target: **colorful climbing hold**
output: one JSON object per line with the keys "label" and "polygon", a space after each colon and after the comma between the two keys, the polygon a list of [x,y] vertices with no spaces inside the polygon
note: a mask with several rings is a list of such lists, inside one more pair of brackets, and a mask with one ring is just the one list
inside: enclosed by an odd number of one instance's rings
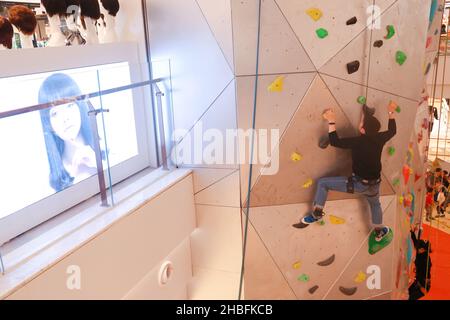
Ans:
{"label": "colorful climbing hold", "polygon": [[303,282],[309,282],[310,278],[308,275],[304,274],[300,275],[297,279],[298,281]]}
{"label": "colorful climbing hold", "polygon": [[318,21],[323,15],[322,11],[319,9],[315,8],[311,8],[306,11],[306,12],[314,21]]}
{"label": "colorful climbing hold", "polygon": [[313,185],[314,181],[312,179],[308,179],[303,185],[303,188],[307,189],[308,188],[309,188]]}
{"label": "colorful climbing hold", "polygon": [[427,50],[430,46],[432,42],[433,38],[431,36],[427,38],[426,46]]}
{"label": "colorful climbing hold", "polygon": [[293,154],[292,152],[291,159],[294,162],[298,162],[302,160],[303,159],[302,155],[298,154],[300,153],[294,152]]}
{"label": "colorful climbing hold", "polygon": [[399,199],[399,204],[403,205],[404,201],[404,197],[402,196],[400,196]]}
{"label": "colorful climbing hold", "polygon": [[385,28],[387,29],[387,34],[384,38],[388,40],[392,38],[395,34],[395,29],[393,25],[389,25]]}
{"label": "colorful climbing hold", "polygon": [[326,224],[324,220],[323,219],[318,222],[318,223],[320,226],[324,226]]}
{"label": "colorful climbing hold", "polygon": [[438,8],[438,0],[432,0],[431,7],[430,6],[429,23],[430,27],[431,25],[434,20],[436,13],[436,12]]}
{"label": "colorful climbing hold", "polygon": [[319,288],[320,287],[316,285],[316,286],[313,287],[308,290],[308,291],[311,295],[315,293]]}
{"label": "colorful climbing hold", "polygon": [[331,265],[335,260],[335,255],[333,254],[332,256],[322,261],[317,263],[317,265],[324,267],[327,266]]}
{"label": "colorful climbing hold", "polygon": [[384,42],[382,40],[378,40],[374,42],[374,47],[379,48],[381,48],[383,46]]}
{"label": "colorful climbing hold", "polygon": [[337,217],[337,216],[330,215],[329,218],[331,224],[336,225],[340,225],[345,223],[346,222],[345,219]]}
{"label": "colorful climbing hold", "polygon": [[410,172],[410,167],[408,165],[404,165],[403,170],[402,168],[402,172],[404,180],[405,185],[408,184],[410,176],[411,170]]}
{"label": "colorful climbing hold", "polygon": [[283,90],[284,81],[284,77],[283,76],[279,76],[269,85],[268,90],[270,92],[282,92]]}
{"label": "colorful climbing hold", "polygon": [[388,152],[390,156],[393,156],[395,154],[396,150],[394,147],[389,147]]}
{"label": "colorful climbing hold", "polygon": [[403,201],[403,205],[406,209],[407,208],[411,207],[413,199],[412,193],[411,195],[410,193],[405,196],[407,197],[404,197]]}
{"label": "colorful climbing hold", "polygon": [[407,59],[407,55],[402,51],[397,51],[396,54],[396,59],[397,63],[401,66],[405,63]]}
{"label": "colorful climbing hold", "polygon": [[341,286],[340,288],[339,286],[339,290],[344,294],[348,296],[350,296],[354,295],[357,291],[357,287],[351,288],[346,288]]}
{"label": "colorful climbing hold", "polygon": [[423,138],[423,134],[421,131],[418,135],[418,144],[420,144],[422,142]]}
{"label": "colorful climbing hold", "polygon": [[347,64],[347,68],[348,74],[352,74],[358,71],[360,67],[360,62],[356,60],[357,61],[353,61]]}
{"label": "colorful climbing hold", "polygon": [[398,113],[401,113],[401,109],[400,106],[396,106],[398,107],[394,110]]}
{"label": "colorful climbing hold", "polygon": [[360,283],[364,282],[367,278],[367,276],[365,272],[361,271],[360,271],[357,276],[356,276],[354,280],[356,283]]}
{"label": "colorful climbing hold", "polygon": [[329,34],[327,30],[323,28],[319,28],[321,29],[317,29],[316,32],[317,36],[321,39],[322,39],[326,38]]}
{"label": "colorful climbing hold", "polygon": [[360,96],[357,98],[357,102],[362,105],[365,105],[367,102],[367,98],[364,96]]}
{"label": "colorful climbing hold", "polygon": [[428,75],[429,71],[430,72],[432,64],[431,66],[431,63],[428,63],[428,64],[425,71],[425,75]]}
{"label": "colorful climbing hold", "polygon": [[302,265],[300,261],[298,261],[293,264],[293,269],[297,270],[301,268],[301,264]]}
{"label": "colorful climbing hold", "polygon": [[416,174],[415,175],[415,182],[416,182],[421,179],[422,175]]}
{"label": "colorful climbing hold", "polygon": [[358,20],[357,17],[354,17],[350,18],[348,21],[347,19],[346,25],[352,25],[356,24]]}
{"label": "colorful climbing hold", "polygon": [[381,241],[376,241],[376,235],[375,231],[372,232],[369,238],[369,254],[373,255],[380,251],[391,243],[393,239],[393,233],[392,229],[390,229],[388,235],[384,237]]}
{"label": "colorful climbing hold", "polygon": [[401,179],[397,178],[393,180],[393,186],[399,186],[400,184],[400,180]]}

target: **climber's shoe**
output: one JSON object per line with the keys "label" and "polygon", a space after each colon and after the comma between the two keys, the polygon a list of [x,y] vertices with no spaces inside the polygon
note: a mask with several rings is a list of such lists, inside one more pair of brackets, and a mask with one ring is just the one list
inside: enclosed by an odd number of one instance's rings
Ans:
{"label": "climber's shoe", "polygon": [[326,149],[330,144],[329,136],[328,135],[323,137],[319,140],[319,147],[322,149]]}
{"label": "climber's shoe", "polygon": [[316,222],[320,222],[325,214],[322,212],[320,213],[316,212],[312,212],[312,213],[306,216],[298,223],[293,225],[294,228],[302,229]]}
{"label": "climber's shoe", "polygon": [[382,241],[389,233],[390,229],[389,227],[384,227],[379,230],[380,231],[375,231],[376,234],[375,239],[378,242]]}
{"label": "climber's shoe", "polygon": [[378,231],[373,231],[370,236],[368,246],[369,244],[369,254],[373,255],[374,254],[380,251],[386,247],[392,242],[393,238],[393,234],[392,230],[388,227],[384,227]]}

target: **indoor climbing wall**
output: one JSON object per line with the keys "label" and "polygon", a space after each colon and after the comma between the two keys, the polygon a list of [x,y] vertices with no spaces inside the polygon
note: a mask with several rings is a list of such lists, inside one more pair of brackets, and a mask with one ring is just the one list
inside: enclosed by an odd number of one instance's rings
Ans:
{"label": "indoor climbing wall", "polygon": [[[433,118],[429,110],[429,100],[433,93],[427,91],[427,86],[424,82],[415,120],[409,146],[404,158],[401,176],[396,178],[397,206],[396,226],[397,234],[393,244],[394,250],[394,276],[395,280],[392,295],[393,299],[405,299],[408,295],[409,282],[414,278],[413,268],[415,252],[410,235],[411,225],[419,223],[422,215],[426,193],[425,178],[429,140],[430,124]],[[435,60],[439,46],[441,24],[443,12],[444,1],[432,0],[428,24],[425,58],[423,69],[425,75],[430,77],[435,71]]]}
{"label": "indoor climbing wall", "polygon": [[[260,9],[258,0],[231,0],[234,56],[234,71],[236,78],[237,124],[240,129],[280,129],[280,140],[269,148],[279,151],[279,171],[275,174],[268,174],[273,160],[253,165],[241,165],[240,171],[242,208],[250,207],[245,270],[245,299],[405,299],[414,252],[409,237],[409,226],[419,220],[424,198],[423,177],[429,119],[425,75],[432,71],[438,46],[443,0],[262,0]],[[338,132],[342,136],[356,135],[364,102],[375,109],[383,131],[387,129],[388,118],[387,107],[391,100],[397,104],[397,135],[386,145],[383,155],[381,198],[384,220],[394,231],[394,240],[389,246],[375,254],[369,254],[370,216],[368,204],[356,195],[332,193],[325,208],[327,215],[323,221],[301,230],[291,227],[310,210],[317,181],[321,176],[351,175],[351,161],[349,152],[330,147],[320,148],[321,139],[327,136],[327,123],[322,120],[322,110],[332,107],[336,111]]]}

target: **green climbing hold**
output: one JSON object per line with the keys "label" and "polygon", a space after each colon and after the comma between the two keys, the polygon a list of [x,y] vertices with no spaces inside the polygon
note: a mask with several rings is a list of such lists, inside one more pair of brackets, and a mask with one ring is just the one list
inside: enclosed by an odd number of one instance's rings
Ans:
{"label": "green climbing hold", "polygon": [[398,113],[401,113],[401,109],[400,106],[396,106],[398,107],[394,110]]}
{"label": "green climbing hold", "polygon": [[389,147],[388,152],[390,156],[393,156],[395,154],[396,150],[394,147]]}
{"label": "green climbing hold", "polygon": [[377,242],[375,238],[376,238],[376,236],[375,231],[372,232],[369,239],[369,249],[368,251],[370,255],[373,255],[380,251],[386,247],[392,242],[393,238],[393,232],[390,228],[388,235],[384,237],[381,241]]}
{"label": "green climbing hold", "polygon": [[402,51],[397,51],[396,55],[396,59],[397,63],[401,66],[402,65],[406,62],[407,58],[406,54]]}
{"label": "green climbing hold", "polygon": [[367,101],[366,97],[362,96],[360,96],[357,98],[357,102],[362,105],[364,105],[368,102]]}
{"label": "green climbing hold", "polygon": [[323,39],[327,37],[329,33],[328,32],[326,29],[322,28],[318,29],[316,31],[317,36],[321,39]]}
{"label": "green climbing hold", "polygon": [[324,226],[325,224],[325,222],[322,218],[322,220],[317,223],[321,226]]}
{"label": "green climbing hold", "polygon": [[310,278],[308,275],[304,274],[300,275],[297,279],[298,281],[303,282],[307,282],[311,279]]}
{"label": "green climbing hold", "polygon": [[385,39],[391,39],[395,34],[395,29],[393,25],[388,25],[387,28],[387,36],[386,34]]}
{"label": "green climbing hold", "polygon": [[400,184],[400,180],[401,179],[397,178],[393,180],[393,186],[399,186]]}

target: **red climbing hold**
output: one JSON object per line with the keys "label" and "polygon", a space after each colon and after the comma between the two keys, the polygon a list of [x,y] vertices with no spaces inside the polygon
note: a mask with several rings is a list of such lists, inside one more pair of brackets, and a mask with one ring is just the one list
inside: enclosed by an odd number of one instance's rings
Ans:
{"label": "red climbing hold", "polygon": [[404,165],[402,172],[403,173],[404,181],[405,185],[408,184],[410,175],[410,169],[408,165]]}
{"label": "red climbing hold", "polygon": [[426,48],[428,49],[430,46],[432,42],[432,37],[431,36],[427,38]]}

